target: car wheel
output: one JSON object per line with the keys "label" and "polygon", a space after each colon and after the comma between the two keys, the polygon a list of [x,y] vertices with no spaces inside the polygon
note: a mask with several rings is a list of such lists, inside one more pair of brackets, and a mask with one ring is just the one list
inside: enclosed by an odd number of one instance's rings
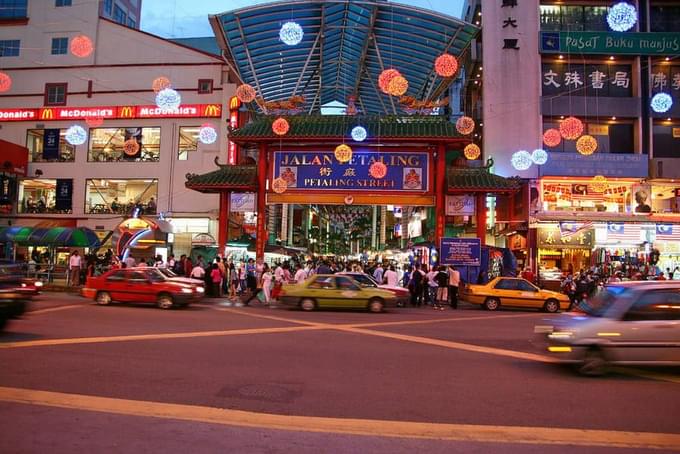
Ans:
{"label": "car wheel", "polygon": [[313,311],[316,307],[316,302],[312,299],[308,298],[304,298],[300,303],[300,308],[305,311]]}
{"label": "car wheel", "polygon": [[500,305],[500,300],[497,298],[487,298],[484,303],[484,305],[483,305],[485,309],[490,311],[494,311],[498,309]]}
{"label": "car wheel", "polygon": [[560,305],[558,301],[553,299],[550,299],[545,302],[543,309],[547,312],[550,313],[555,313],[559,311],[560,307]]}
{"label": "car wheel", "polygon": [[592,347],[587,350],[583,361],[578,368],[579,373],[586,376],[601,376],[605,374],[607,369],[607,361],[601,349]]}
{"label": "car wheel", "polygon": [[370,312],[375,313],[379,313],[383,311],[384,307],[384,303],[381,299],[377,298],[376,298],[369,300],[368,305],[367,307]]}
{"label": "car wheel", "polygon": [[102,291],[97,293],[96,298],[96,303],[100,305],[108,305],[112,302],[111,296],[109,292]]}
{"label": "car wheel", "polygon": [[171,296],[167,294],[162,294],[158,296],[157,301],[157,306],[162,309],[170,309],[172,308],[174,304],[173,300]]}

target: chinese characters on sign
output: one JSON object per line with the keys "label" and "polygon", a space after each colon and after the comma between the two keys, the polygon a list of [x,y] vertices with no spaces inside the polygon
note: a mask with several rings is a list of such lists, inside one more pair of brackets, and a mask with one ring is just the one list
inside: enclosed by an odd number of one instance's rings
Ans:
{"label": "chinese characters on sign", "polygon": [[680,66],[672,65],[657,65],[652,68],[650,75],[650,86],[653,94],[664,92],[670,94],[675,99],[680,99]]}
{"label": "chinese characters on sign", "polygon": [[591,249],[593,245],[593,229],[582,230],[576,234],[563,236],[559,228],[557,227],[543,227],[538,229],[538,245],[540,248],[555,249],[573,248],[584,249]]}
{"label": "chinese characters on sign", "polygon": [[508,49],[519,50],[519,39],[512,37],[512,36],[516,36],[517,32],[515,29],[518,27],[518,21],[512,15],[512,11],[518,4],[517,0],[501,0],[501,8],[511,8],[510,13],[507,18],[502,20],[502,28],[505,29],[512,30],[514,34],[509,38],[503,38],[503,49]]}
{"label": "chinese characters on sign", "polygon": [[550,62],[542,64],[542,95],[570,94],[576,96],[628,97],[632,96],[631,74],[632,70],[631,65],[617,65],[599,64],[573,65],[557,62]]}

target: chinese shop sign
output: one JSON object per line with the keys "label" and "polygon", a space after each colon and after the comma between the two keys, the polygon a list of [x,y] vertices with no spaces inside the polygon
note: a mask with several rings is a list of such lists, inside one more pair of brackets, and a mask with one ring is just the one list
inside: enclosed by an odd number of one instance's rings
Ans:
{"label": "chinese shop sign", "polygon": [[632,69],[631,65],[591,64],[572,64],[560,62],[548,62],[542,64],[542,92],[544,96],[549,95],[568,94],[576,96],[630,97],[632,96],[632,90],[631,77]]}
{"label": "chinese shop sign", "polygon": [[559,227],[542,227],[538,229],[538,244],[539,248],[552,249],[564,249],[568,248],[587,249],[592,249],[594,236],[593,229],[582,230],[576,234],[563,236]]}

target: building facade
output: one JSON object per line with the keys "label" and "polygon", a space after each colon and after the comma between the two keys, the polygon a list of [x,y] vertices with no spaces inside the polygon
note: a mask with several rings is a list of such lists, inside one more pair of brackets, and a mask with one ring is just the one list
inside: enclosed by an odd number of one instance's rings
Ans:
{"label": "building facade", "polygon": [[[189,253],[194,235],[216,232],[217,196],[189,192],[184,187],[185,175],[213,166],[216,159],[227,159],[226,131],[229,101],[235,87],[228,80],[227,68],[221,58],[128,27],[100,17],[98,2],[80,2],[70,7],[47,6],[29,1],[26,24],[0,26],[0,42],[17,41],[16,52],[4,53],[0,58],[1,70],[12,78],[11,89],[0,94],[0,139],[28,147],[28,173],[16,182],[14,204],[1,216],[0,225],[90,227],[105,236],[138,208],[142,215],[157,216],[162,214],[174,227],[174,253]],[[153,84],[158,77],[166,77],[183,98],[178,109],[157,109]],[[73,55],[68,46],[76,35],[87,35],[92,41],[92,52],[83,58]],[[201,143],[198,129],[207,122],[215,128],[218,137],[214,143]],[[83,127],[87,134],[74,145],[67,140],[67,129],[75,125]]]}

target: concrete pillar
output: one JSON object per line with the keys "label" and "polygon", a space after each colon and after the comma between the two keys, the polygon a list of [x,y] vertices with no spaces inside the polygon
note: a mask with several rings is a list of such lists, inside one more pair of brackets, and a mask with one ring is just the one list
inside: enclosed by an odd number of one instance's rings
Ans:
{"label": "concrete pillar", "polygon": [[377,230],[377,206],[373,204],[372,209],[372,219],[371,240],[371,246],[372,250],[376,250],[377,248],[376,242],[377,240],[376,236]]}
{"label": "concrete pillar", "polygon": [[383,205],[380,212],[380,246],[379,244],[380,249],[385,249],[386,241],[386,235],[387,213],[387,207]]}
{"label": "concrete pillar", "polygon": [[287,244],[287,240],[288,224],[289,221],[288,216],[289,213],[288,208],[288,204],[282,204],[281,209],[281,216],[280,231],[278,236],[281,240],[282,244]]}
{"label": "concrete pillar", "polygon": [[293,245],[294,237],[294,204],[289,204],[288,223],[287,242],[288,246]]}

